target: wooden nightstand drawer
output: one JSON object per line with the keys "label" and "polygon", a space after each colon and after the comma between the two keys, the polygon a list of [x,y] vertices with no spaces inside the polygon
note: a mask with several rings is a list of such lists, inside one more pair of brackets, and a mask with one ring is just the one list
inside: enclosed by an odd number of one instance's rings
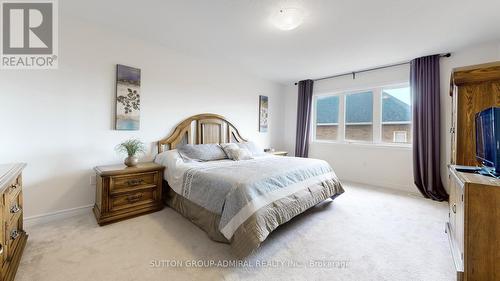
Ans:
{"label": "wooden nightstand drawer", "polygon": [[157,188],[149,189],[133,192],[111,197],[110,204],[110,212],[120,211],[124,209],[131,208],[141,205],[146,204],[154,203],[157,199]]}
{"label": "wooden nightstand drawer", "polygon": [[156,186],[158,179],[158,172],[153,172],[139,174],[135,174],[124,176],[114,176],[110,178],[110,190],[111,194],[122,192],[128,192],[137,188],[146,187],[152,187]]}
{"label": "wooden nightstand drawer", "polygon": [[162,195],[163,172],[164,167],[154,163],[151,162],[147,163],[140,163],[135,167],[126,167],[122,165],[104,166],[94,167],[97,175],[96,194],[96,199],[93,211],[96,217],[97,222],[101,225],[133,217],[139,215],[160,210],[163,208]]}

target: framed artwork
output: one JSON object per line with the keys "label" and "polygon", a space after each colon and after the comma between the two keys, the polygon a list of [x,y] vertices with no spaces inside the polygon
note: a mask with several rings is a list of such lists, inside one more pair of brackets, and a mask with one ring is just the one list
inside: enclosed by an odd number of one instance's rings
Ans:
{"label": "framed artwork", "polygon": [[268,97],[266,96],[260,95],[259,98],[259,132],[267,132],[268,130]]}
{"label": "framed artwork", "polygon": [[116,81],[116,106],[115,129],[118,130],[139,130],[140,126],[140,95],[141,73],[140,69],[117,64]]}

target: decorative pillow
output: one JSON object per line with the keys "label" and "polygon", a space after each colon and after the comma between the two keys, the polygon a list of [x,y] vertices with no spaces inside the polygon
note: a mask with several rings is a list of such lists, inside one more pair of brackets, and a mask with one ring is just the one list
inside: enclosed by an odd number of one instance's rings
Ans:
{"label": "decorative pillow", "polygon": [[237,144],[233,143],[229,143],[231,144],[227,144],[221,145],[224,151],[230,159],[237,161],[244,160],[248,160],[253,159],[252,154],[248,149],[244,148],[240,148]]}
{"label": "decorative pillow", "polygon": [[186,144],[177,148],[179,153],[185,161],[213,161],[218,160],[227,159],[227,156],[223,149],[217,144],[200,144],[198,145]]}
{"label": "decorative pillow", "polygon": [[236,143],[240,148],[244,148],[248,149],[251,152],[252,156],[260,156],[265,154],[264,150],[257,144],[253,142],[249,141],[249,142]]}

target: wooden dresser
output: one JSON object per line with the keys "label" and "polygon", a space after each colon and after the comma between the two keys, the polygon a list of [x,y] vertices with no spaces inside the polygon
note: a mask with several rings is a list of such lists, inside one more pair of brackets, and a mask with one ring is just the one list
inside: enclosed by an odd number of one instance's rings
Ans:
{"label": "wooden dresser", "polygon": [[102,225],[135,216],[160,210],[163,208],[162,195],[162,187],[164,166],[150,162],[148,163],[141,163],[134,167],[126,167],[125,165],[99,166],[94,168],[97,175],[96,192],[96,198],[93,210],[98,223]]}
{"label": "wooden dresser", "polygon": [[23,204],[22,181],[22,172],[26,164],[22,163],[10,164],[0,165],[0,195],[1,193],[0,208],[1,213],[0,220],[1,229],[0,234],[0,280],[5,281],[14,280],[15,275],[20,262],[21,256],[27,241],[28,236],[23,228]]}
{"label": "wooden dresser", "polygon": [[500,180],[490,177],[472,173],[459,172],[456,166],[450,165],[449,170],[450,183],[449,212],[449,221],[446,225],[446,231],[448,235],[453,258],[457,272],[457,280],[476,281],[495,281],[500,280]]}

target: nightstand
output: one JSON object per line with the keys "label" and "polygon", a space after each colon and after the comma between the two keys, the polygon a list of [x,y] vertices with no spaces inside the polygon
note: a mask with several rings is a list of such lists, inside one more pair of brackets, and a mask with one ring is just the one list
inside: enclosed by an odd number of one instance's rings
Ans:
{"label": "nightstand", "polygon": [[96,199],[93,211],[99,225],[102,225],[120,220],[127,219],[135,216],[160,210],[163,208],[162,195],[163,172],[165,167],[152,162],[140,163],[134,167],[127,167],[123,165],[99,166],[94,168],[97,175],[96,190]]}
{"label": "nightstand", "polygon": [[273,152],[268,152],[266,153],[272,154],[278,156],[287,156],[288,154],[288,152],[286,151],[271,151]]}

